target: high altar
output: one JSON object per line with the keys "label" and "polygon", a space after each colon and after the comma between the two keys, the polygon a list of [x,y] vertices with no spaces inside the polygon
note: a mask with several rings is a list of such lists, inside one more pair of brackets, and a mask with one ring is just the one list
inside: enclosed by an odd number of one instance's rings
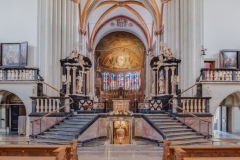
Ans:
{"label": "high altar", "polygon": [[113,102],[113,111],[121,110],[125,111],[129,111],[130,101],[131,100],[127,99],[128,95],[128,91],[123,89],[124,88],[120,88],[115,91],[114,92],[114,99],[112,100]]}

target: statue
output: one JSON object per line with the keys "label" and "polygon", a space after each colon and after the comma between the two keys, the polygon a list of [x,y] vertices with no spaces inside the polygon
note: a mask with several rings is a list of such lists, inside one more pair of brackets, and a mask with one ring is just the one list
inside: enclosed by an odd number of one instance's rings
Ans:
{"label": "statue", "polygon": [[90,100],[93,100],[94,96],[91,92],[88,92],[88,96]]}
{"label": "statue", "polygon": [[161,71],[160,76],[158,81],[159,85],[159,93],[164,93],[165,89],[165,82],[163,73]]}
{"label": "statue", "polygon": [[170,48],[169,49],[168,45],[164,51],[164,56],[168,58],[166,59],[170,59],[174,56],[173,55]]}
{"label": "statue", "polygon": [[77,49],[75,48],[73,48],[75,49],[70,52],[70,57],[69,55],[68,59],[73,59],[77,57],[78,55]]}
{"label": "statue", "polygon": [[123,142],[123,140],[125,135],[125,131],[122,127],[122,125],[119,126],[121,127],[116,130],[117,136],[118,141],[119,139],[119,144],[122,144]]}
{"label": "statue", "polygon": [[163,64],[163,55],[162,54],[158,56],[159,61],[157,62],[158,68],[162,66]]}
{"label": "statue", "polygon": [[83,71],[84,71],[84,66],[83,66],[85,63],[83,59],[83,55],[79,55],[78,60],[79,66],[81,66]]}
{"label": "statue", "polygon": [[76,79],[77,79],[77,93],[82,93],[83,81],[83,75],[84,74],[80,73],[79,74]]}

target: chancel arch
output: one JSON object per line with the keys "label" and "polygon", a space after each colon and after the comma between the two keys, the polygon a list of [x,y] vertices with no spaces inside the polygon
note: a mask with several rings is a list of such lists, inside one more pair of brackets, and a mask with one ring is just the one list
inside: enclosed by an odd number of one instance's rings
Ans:
{"label": "chancel arch", "polygon": [[[106,83],[109,84],[109,88],[105,87],[104,90],[99,91],[95,87],[95,93],[97,96],[106,95],[108,98],[111,105],[111,101],[114,97],[114,92],[119,89],[124,90],[122,91],[127,93],[131,104],[136,96],[139,100],[143,100],[143,92],[146,86],[140,86],[141,80],[143,79],[145,63],[146,49],[143,43],[138,37],[131,33],[122,31],[117,32],[113,32],[106,35],[100,40],[96,47],[95,52],[95,58],[97,63],[97,60],[99,64],[95,64],[100,67],[100,71],[94,71],[97,78],[98,74],[107,75],[106,73],[110,73],[108,79],[105,78],[106,76],[102,78],[102,83],[104,87]],[[100,99],[103,101],[105,99]],[[108,82],[105,81],[108,80]]]}

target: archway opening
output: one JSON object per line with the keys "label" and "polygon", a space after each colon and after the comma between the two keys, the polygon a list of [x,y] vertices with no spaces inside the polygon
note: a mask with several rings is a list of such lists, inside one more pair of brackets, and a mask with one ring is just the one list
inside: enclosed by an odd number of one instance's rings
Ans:
{"label": "archway opening", "polygon": [[1,133],[14,134],[26,134],[26,109],[24,104],[22,100],[16,95],[15,94],[8,91],[3,90],[1,91],[0,92],[0,113],[1,117],[0,126],[0,131]]}
{"label": "archway opening", "polygon": [[145,59],[146,49],[143,43],[138,37],[131,33],[127,32],[120,31],[118,32],[113,32],[106,35],[100,40],[95,50],[95,58],[96,62],[95,67],[95,75],[96,79],[95,88],[95,94],[99,97],[102,102],[107,98],[110,104],[110,111],[113,104],[112,99],[126,99],[130,100],[130,110],[134,109],[133,108],[133,104],[134,100],[142,101],[144,98],[144,93],[146,81],[145,76]]}
{"label": "archway opening", "polygon": [[214,115],[214,119],[213,130],[218,131],[226,132],[231,133],[238,133],[240,132],[240,128],[239,124],[236,123],[240,114],[240,101],[239,96],[240,98],[240,92],[234,92],[226,97],[220,104],[216,110]]}

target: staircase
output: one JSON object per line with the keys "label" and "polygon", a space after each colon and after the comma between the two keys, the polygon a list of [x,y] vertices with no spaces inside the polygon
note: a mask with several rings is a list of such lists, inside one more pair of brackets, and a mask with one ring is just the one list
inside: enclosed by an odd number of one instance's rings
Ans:
{"label": "staircase", "polygon": [[182,142],[171,142],[171,144],[176,145],[188,145],[197,144],[197,143],[192,141],[197,140],[204,140],[204,136],[196,134],[198,133],[189,128],[185,125],[167,114],[145,114],[145,115],[149,120],[151,122],[165,134],[167,140],[172,141],[184,141]]}
{"label": "staircase", "polygon": [[[90,124],[96,119],[97,115],[95,114],[76,114],[78,115],[73,115],[70,117],[56,124],[51,128],[43,132],[43,135],[39,135],[37,136],[38,140],[41,140],[48,141],[50,142],[45,142],[43,143],[52,144],[70,144],[67,141],[71,141],[73,139],[78,138],[79,133]],[[60,142],[62,141],[66,141],[66,142]]]}

